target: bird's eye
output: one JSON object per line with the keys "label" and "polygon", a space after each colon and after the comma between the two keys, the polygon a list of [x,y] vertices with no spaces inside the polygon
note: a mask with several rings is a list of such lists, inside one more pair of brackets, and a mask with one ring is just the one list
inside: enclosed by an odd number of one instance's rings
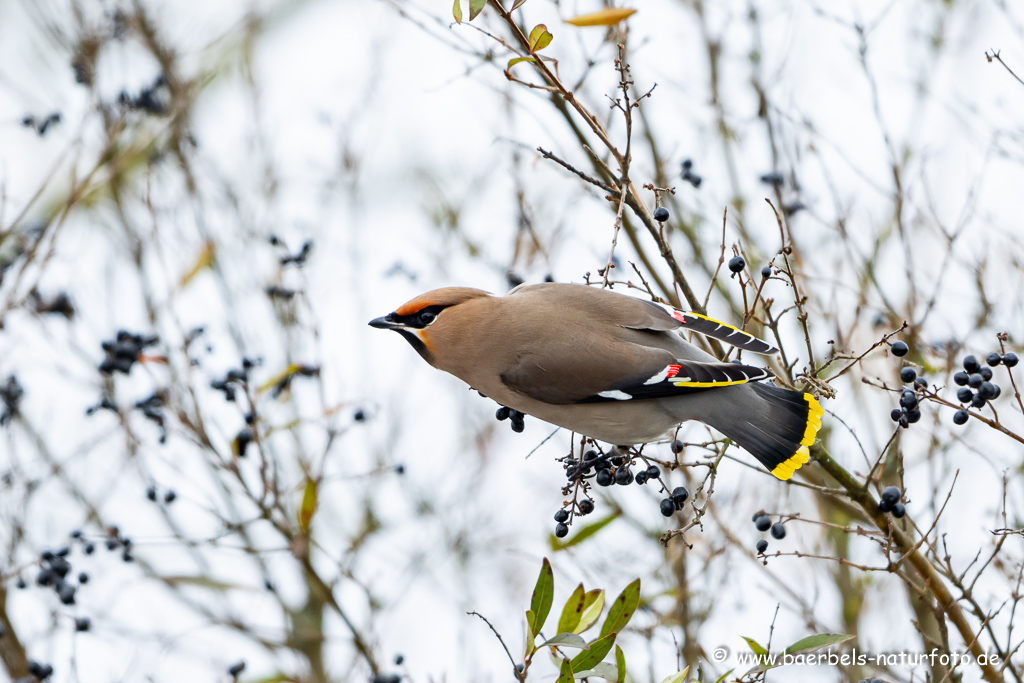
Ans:
{"label": "bird's eye", "polygon": [[418,320],[421,325],[426,326],[432,323],[436,318],[436,314],[428,311],[422,311],[418,316]]}

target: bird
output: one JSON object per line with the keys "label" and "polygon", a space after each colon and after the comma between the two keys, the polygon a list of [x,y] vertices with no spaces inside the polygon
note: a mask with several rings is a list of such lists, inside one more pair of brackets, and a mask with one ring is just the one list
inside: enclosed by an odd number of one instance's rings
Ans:
{"label": "bird", "polygon": [[427,363],[458,378],[502,406],[614,446],[630,446],[667,439],[680,423],[694,419],[710,426],[747,451],[778,479],[786,480],[809,459],[809,450],[821,426],[822,408],[812,393],[789,390],[764,381],[774,376],[767,368],[722,361],[687,341],[680,331],[692,331],[758,354],[774,354],[778,349],[742,330],[699,313],[584,284],[542,283],[521,285],[500,296],[470,287],[446,287],[420,294],[388,314],[368,322],[371,327],[398,332]]}

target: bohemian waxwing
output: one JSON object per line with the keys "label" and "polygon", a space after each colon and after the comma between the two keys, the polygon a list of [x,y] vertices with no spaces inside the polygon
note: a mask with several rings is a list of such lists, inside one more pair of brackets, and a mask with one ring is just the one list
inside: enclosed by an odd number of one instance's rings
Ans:
{"label": "bohemian waxwing", "polygon": [[663,439],[681,422],[692,419],[710,425],[747,450],[779,479],[788,479],[808,458],[808,449],[821,425],[822,410],[814,396],[757,382],[772,376],[768,369],[722,362],[683,339],[677,330],[691,330],[752,352],[768,354],[778,350],[743,331],[698,314],[585,285],[550,283],[520,286],[501,297],[476,289],[455,287],[438,289],[418,296],[386,316],[370,321],[370,326],[398,331],[428,363],[457,377],[501,405],[613,445],[631,445]]}

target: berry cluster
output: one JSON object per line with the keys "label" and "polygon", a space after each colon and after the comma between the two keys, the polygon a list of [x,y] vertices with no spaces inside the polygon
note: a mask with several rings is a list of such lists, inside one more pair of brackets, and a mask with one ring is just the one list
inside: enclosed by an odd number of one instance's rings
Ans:
{"label": "berry cluster", "polygon": [[[986,358],[986,366],[982,366],[976,357],[972,355],[966,356],[962,362],[963,370],[954,374],[953,379],[955,384],[961,387],[957,392],[957,398],[959,402],[977,409],[983,408],[987,401],[997,398],[1001,392],[1001,388],[996,384],[990,381],[993,376],[992,368],[1002,364],[1009,368],[1015,367],[1019,359],[1013,352],[1002,355],[997,352],[991,352]],[[953,422],[959,425],[965,424],[969,418],[969,413],[964,407],[954,413]]]}
{"label": "berry cluster", "polygon": [[899,408],[894,408],[890,414],[892,420],[899,423],[901,427],[906,428],[911,424],[919,421],[922,415],[919,406],[919,397],[917,392],[927,389],[927,382],[923,377],[918,377],[914,368],[908,366],[903,368],[900,373],[901,381],[907,384],[911,384],[912,388],[904,388],[901,393]]}
{"label": "berry cluster", "polygon": [[510,420],[512,431],[519,433],[523,432],[525,428],[525,414],[521,412],[502,406],[496,412],[495,416],[498,421]]}
{"label": "berry cluster", "polygon": [[145,88],[136,96],[131,96],[127,91],[123,90],[118,94],[118,104],[127,109],[144,111],[153,114],[160,115],[167,112],[170,102],[170,91],[165,77],[161,74],[155,79],[151,85]]}
{"label": "berry cluster", "polygon": [[[763,532],[770,531],[772,537],[778,540],[785,538],[786,534],[786,528],[782,522],[772,523],[771,518],[764,510],[760,510],[753,515],[752,521],[759,532]],[[759,554],[763,555],[768,547],[768,540],[762,539],[756,543],[756,549]]]}
{"label": "berry cluster", "polygon": [[[159,495],[156,485],[150,485],[146,491],[146,498],[153,502],[157,502]],[[172,489],[168,489],[164,494],[163,499],[165,504],[170,505],[176,500],[177,496],[176,492]]]}
{"label": "berry cluster", "polygon": [[0,386],[0,403],[1,401],[4,409],[0,413],[0,427],[11,421],[18,413],[20,402],[24,394],[24,390],[14,375],[10,375],[4,385]]}
{"label": "berry cluster", "polygon": [[145,418],[155,423],[160,429],[159,443],[166,443],[167,433],[163,408],[166,406],[167,394],[166,390],[158,390],[147,398],[135,403],[135,408],[141,411]]}
{"label": "berry cluster", "polygon": [[132,366],[139,358],[144,348],[155,345],[159,342],[159,337],[155,335],[147,335],[135,334],[122,330],[117,332],[115,340],[103,341],[101,345],[107,357],[99,366],[99,371],[105,375],[110,375],[117,371],[126,375],[130,373]]}
{"label": "berry cluster", "polygon": [[660,511],[663,516],[668,517],[672,516],[676,511],[681,510],[689,496],[688,490],[684,487],[680,486],[673,489],[669,498],[661,500],[660,505]]}
{"label": "berry cluster", "polygon": [[[49,664],[42,664],[34,660],[29,660],[27,666],[28,671],[33,678],[38,681],[42,681],[51,677],[54,672],[53,667]],[[17,683],[21,683],[26,680],[26,679],[20,679]],[[33,679],[27,679],[27,680],[31,681]]]}
{"label": "berry cluster", "polygon": [[40,294],[37,289],[33,288],[29,293],[29,298],[28,303],[31,310],[36,313],[41,315],[52,314],[60,315],[71,321],[75,314],[75,309],[67,293],[63,291],[59,292],[49,299],[44,299]]}
{"label": "berry cluster", "polygon": [[237,387],[243,387],[248,382],[248,372],[259,363],[248,358],[242,358],[242,369],[235,369],[229,370],[224,378],[220,380],[213,380],[210,384],[211,388],[223,392],[226,401],[231,402],[235,401]]}
{"label": "berry cluster", "polygon": [[33,115],[29,114],[22,118],[21,125],[26,128],[33,128],[40,137],[44,137],[50,127],[59,124],[62,118],[60,112],[54,112],[46,116],[37,117]]}
{"label": "berry cluster", "polygon": [[595,508],[593,500],[586,498],[575,505],[577,509],[571,512],[564,508],[557,511],[554,516],[556,522],[555,533],[556,537],[561,538],[565,537],[568,533],[568,524],[571,514],[576,514],[582,516],[587,515],[593,512]]}
{"label": "berry cluster", "polygon": [[692,172],[693,166],[693,161],[690,159],[685,159],[681,165],[681,176],[683,180],[688,182],[695,188],[699,188],[702,182],[702,177]]}
{"label": "berry cluster", "polygon": [[901,501],[903,495],[901,490],[893,485],[885,488],[882,492],[878,506],[879,511],[884,512],[891,512],[894,518],[899,519],[904,517],[906,513],[905,505]]}

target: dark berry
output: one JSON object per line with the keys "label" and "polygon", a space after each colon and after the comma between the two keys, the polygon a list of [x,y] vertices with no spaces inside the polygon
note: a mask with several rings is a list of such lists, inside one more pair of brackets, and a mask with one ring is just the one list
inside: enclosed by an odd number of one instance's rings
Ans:
{"label": "dark berry", "polygon": [[394,468],[395,473],[399,475],[404,475],[405,471],[405,465],[400,463],[401,464],[396,465]]}
{"label": "dark berry", "polygon": [[495,414],[496,419],[500,421],[504,421],[510,417],[510,409],[506,407],[500,407]]}
{"label": "dark berry", "polygon": [[590,499],[585,499],[579,502],[580,515],[585,515],[589,514],[593,511],[595,507],[593,501]]}
{"label": "dark berry", "polygon": [[681,486],[673,489],[671,497],[678,507],[681,507],[689,497],[689,493],[687,489]]}
{"label": "dark berry", "polygon": [[955,412],[953,418],[953,422],[958,425],[962,425],[966,423],[969,418],[969,414],[967,410],[961,409]]}
{"label": "dark berry", "polygon": [[693,162],[692,159],[685,159],[681,165],[684,174],[687,174],[693,166]]}
{"label": "dark berry", "polygon": [[401,654],[397,654],[394,659],[394,662],[396,666],[400,666],[403,664],[404,660],[404,656]]}
{"label": "dark berry", "polygon": [[756,549],[759,554],[764,554],[768,547],[768,543],[767,540],[761,539],[756,543]]}
{"label": "dark berry", "polygon": [[65,605],[71,605],[75,604],[75,598],[76,588],[70,584],[64,584],[59,591],[58,595],[61,601]]}
{"label": "dark berry", "polygon": [[70,546],[63,546],[54,553],[56,557],[67,557],[70,553]]}
{"label": "dark berry", "polygon": [[27,588],[27,582],[23,577],[19,576],[15,584],[17,589],[23,589]]}
{"label": "dark berry", "polygon": [[176,499],[176,492],[173,490],[168,490],[164,496],[164,502],[167,504],[172,504]]}
{"label": "dark berry", "polygon": [[905,383],[909,383],[913,382],[917,377],[916,371],[911,367],[905,367],[901,370],[900,375],[901,381]]}
{"label": "dark berry", "polygon": [[593,450],[589,450],[584,454],[583,459],[585,461],[590,461],[595,459],[598,457],[598,453]]}
{"label": "dark berry", "polygon": [[968,383],[970,375],[964,371],[957,371],[953,376],[954,383],[959,386],[966,386]]}
{"label": "dark berry", "polygon": [[982,377],[983,381],[988,381],[992,379],[993,373],[992,369],[986,366],[981,368],[979,372],[980,376]]}
{"label": "dark berry", "polygon": [[905,342],[901,341],[897,341],[891,344],[891,351],[894,356],[901,357],[906,356],[909,351],[909,347]]}
{"label": "dark berry", "polygon": [[987,365],[994,367],[999,365],[1002,361],[1002,356],[997,352],[992,352],[986,357],[986,361]]}
{"label": "dark berry", "polygon": [[738,273],[742,271],[746,265],[744,260],[741,256],[736,256],[729,260],[728,265],[729,270],[734,273]]}
{"label": "dark berry", "polygon": [[654,219],[659,222],[663,222],[669,220],[669,211],[664,207],[659,207],[654,213]]}
{"label": "dark berry", "polygon": [[563,523],[557,523],[555,529],[555,533],[556,537],[563,538],[567,535],[569,530],[567,525]]}
{"label": "dark berry", "polygon": [[156,502],[157,498],[157,492],[156,488],[151,486],[147,488],[146,492],[146,496],[148,500]]}
{"label": "dark berry", "polygon": [[915,389],[926,390],[928,386],[928,383],[926,379],[922,377],[918,377],[914,382]]}
{"label": "dark berry", "polygon": [[973,400],[971,402],[971,406],[975,408],[981,408],[985,406],[986,400],[979,394],[974,396]]}
{"label": "dark berry", "polygon": [[778,171],[774,171],[769,173],[765,174],[760,177],[760,181],[765,184],[771,185],[777,187],[783,185],[784,181],[784,175]]}
{"label": "dark berry", "polygon": [[83,551],[86,555],[90,555],[94,553],[95,549],[95,545],[91,542],[87,542],[83,547]]}
{"label": "dark berry", "polygon": [[890,416],[894,422],[898,422],[902,418],[904,411],[898,408],[891,409]]}
{"label": "dark berry", "polygon": [[879,501],[878,507],[881,512],[889,512],[892,510],[894,503],[888,502],[884,498]]}
{"label": "dark berry", "polygon": [[889,486],[884,489],[881,494],[881,499],[887,502],[891,505],[899,502],[902,496],[902,492],[897,486]]}
{"label": "dark berry", "polygon": [[771,266],[764,266],[761,271],[762,278],[766,279],[770,277],[772,273]]}
{"label": "dark berry", "polygon": [[906,513],[905,505],[901,502],[898,502],[893,505],[892,514],[895,518],[899,519],[904,517]]}
{"label": "dark berry", "polygon": [[964,403],[968,403],[973,399],[974,395],[970,388],[966,387],[963,387],[957,391],[957,398],[959,402]]}
{"label": "dark berry", "polygon": [[525,429],[525,424],[522,417],[517,420],[513,420],[511,423],[511,430],[517,433],[522,433]]}
{"label": "dark berry", "polygon": [[762,514],[755,519],[754,522],[757,529],[762,532],[766,531],[773,525],[770,518],[767,514]]}
{"label": "dark berry", "polygon": [[964,358],[962,363],[964,370],[971,374],[980,372],[981,365],[976,357],[972,355],[969,355]]}
{"label": "dark berry", "polygon": [[[357,422],[364,422],[366,419],[366,412],[362,409],[357,409],[353,414],[353,420]],[[251,424],[248,414],[247,416],[247,422]]]}
{"label": "dark berry", "polygon": [[130,563],[134,561],[134,558],[128,548],[125,548],[123,552],[121,557],[122,561],[126,563]]}
{"label": "dark berry", "polygon": [[904,390],[900,399],[900,405],[908,411],[916,408],[918,404],[918,399],[915,393],[911,390]]}
{"label": "dark berry", "polygon": [[1002,356],[1002,362],[1006,367],[1011,368],[1016,366],[1018,362],[1018,358],[1017,355],[1011,352],[1006,354]]}
{"label": "dark berry", "polygon": [[647,477],[646,470],[640,470],[635,476],[635,482],[639,485],[643,485],[647,482]]}
{"label": "dark berry", "polygon": [[916,423],[921,419],[922,415],[921,411],[918,409],[907,411],[906,416],[907,422],[911,424]]}
{"label": "dark berry", "polygon": [[646,471],[646,477],[649,479],[655,479],[659,478],[661,473],[659,468],[654,465],[649,465]]}
{"label": "dark berry", "polygon": [[569,513],[564,509],[560,509],[555,513],[554,518],[555,522],[561,523],[567,521],[569,517]]}
{"label": "dark berry", "polygon": [[75,630],[78,632],[85,632],[90,630],[91,626],[91,622],[89,617],[82,616],[84,617],[77,617],[75,620]]}
{"label": "dark berry", "polygon": [[76,540],[80,540],[83,538],[83,534],[81,530],[76,529],[69,533],[71,538]]}
{"label": "dark berry", "polygon": [[662,515],[666,517],[671,517],[675,513],[676,509],[676,505],[672,499],[663,499],[660,504],[660,510]]}
{"label": "dark berry", "polygon": [[232,677],[236,677],[244,671],[246,664],[244,660],[236,663],[230,666],[227,671]]}
{"label": "dark berry", "polygon": [[676,454],[682,453],[684,449],[684,445],[683,441],[676,439],[671,445],[671,451]]}
{"label": "dark berry", "polygon": [[90,577],[86,572],[80,572],[78,576],[78,580],[79,584],[88,584]]}
{"label": "dark berry", "polygon": [[987,400],[991,400],[997,397],[998,393],[995,385],[987,381],[980,386],[978,392],[979,396]]}
{"label": "dark berry", "polygon": [[784,525],[780,522],[781,523],[775,523],[771,528],[771,534],[774,538],[782,540],[786,535],[786,529]]}
{"label": "dark berry", "polygon": [[606,487],[611,485],[613,481],[613,477],[609,469],[602,469],[598,471],[596,478],[596,482],[599,486]]}
{"label": "dark berry", "polygon": [[624,467],[621,467],[617,469],[615,476],[615,483],[621,485],[627,485],[633,482],[634,476],[628,468]]}

